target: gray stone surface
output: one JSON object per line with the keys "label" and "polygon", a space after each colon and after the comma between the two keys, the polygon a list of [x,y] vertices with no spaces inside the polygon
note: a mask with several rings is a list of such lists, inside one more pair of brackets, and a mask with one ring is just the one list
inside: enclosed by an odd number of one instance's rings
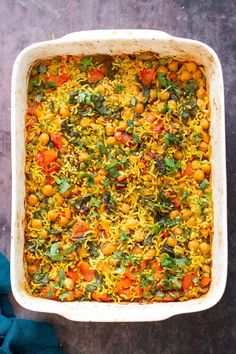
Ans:
{"label": "gray stone surface", "polygon": [[222,299],[214,308],[200,313],[178,316],[162,322],[121,324],[83,323],[71,322],[56,315],[39,314],[25,310],[14,303],[17,315],[21,317],[47,320],[56,326],[60,340],[67,354],[81,353],[86,354],[151,354],[155,353],[168,354],[232,354],[236,352],[236,288],[235,284],[236,264],[236,216],[235,212],[236,202],[236,142],[235,138],[236,130],[236,43],[235,39],[236,25],[236,2],[232,0],[223,1],[219,0],[135,0],[76,0],[67,1],[61,0],[0,0],[0,118],[0,248],[9,258],[10,238],[11,191],[10,139],[10,86],[12,65],[17,54],[25,47],[34,42],[51,39],[74,31],[92,29],[133,28],[159,29],[174,35],[197,39],[211,45],[218,54],[222,63],[225,83],[228,178],[229,259],[229,273],[226,291]]}

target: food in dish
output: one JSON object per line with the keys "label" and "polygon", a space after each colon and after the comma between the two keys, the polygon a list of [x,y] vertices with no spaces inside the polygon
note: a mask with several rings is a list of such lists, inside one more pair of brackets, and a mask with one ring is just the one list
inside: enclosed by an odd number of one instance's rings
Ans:
{"label": "food in dish", "polygon": [[208,91],[204,68],[191,61],[179,61],[173,58],[161,58],[156,53],[144,52],[131,55],[110,56],[106,55],[57,57],[36,63],[31,70],[28,91],[28,108],[26,116],[26,194],[25,261],[28,289],[33,295],[61,301],[133,301],[142,302],[165,301],[182,301],[198,297],[207,292],[211,281],[211,241],[213,233],[213,218],[210,176],[210,120]]}

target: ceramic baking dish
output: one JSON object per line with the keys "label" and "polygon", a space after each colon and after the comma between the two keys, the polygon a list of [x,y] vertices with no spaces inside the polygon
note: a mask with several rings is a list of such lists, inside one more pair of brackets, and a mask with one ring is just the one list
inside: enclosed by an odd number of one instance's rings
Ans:
{"label": "ceramic baking dish", "polygon": [[[13,294],[18,303],[25,308],[35,311],[59,314],[71,320],[78,321],[111,321],[153,321],[162,320],[174,315],[199,311],[209,308],[216,304],[222,296],[225,288],[227,273],[227,225],[226,202],[226,168],[225,145],[224,97],[222,71],[220,63],[216,54],[209,46],[197,41],[174,37],[163,32],[150,30],[99,30],[73,33],[59,39],[35,44],[28,47],[19,54],[14,64],[12,79],[12,102],[11,106],[12,142],[12,219],[11,254],[11,281]],[[27,87],[30,68],[36,60],[65,54],[78,55],[90,55],[100,53],[114,55],[124,53],[132,53],[136,51],[153,51],[158,53],[162,56],[172,56],[181,60],[186,59],[193,60],[205,66],[210,92],[211,120],[212,170],[212,179],[214,214],[214,225],[212,283],[209,292],[200,298],[185,302],[144,304],[132,303],[111,303],[83,302],[61,303],[56,301],[33,297],[26,291],[23,261],[24,233],[24,212],[25,178],[24,172],[25,160],[25,122]]]}

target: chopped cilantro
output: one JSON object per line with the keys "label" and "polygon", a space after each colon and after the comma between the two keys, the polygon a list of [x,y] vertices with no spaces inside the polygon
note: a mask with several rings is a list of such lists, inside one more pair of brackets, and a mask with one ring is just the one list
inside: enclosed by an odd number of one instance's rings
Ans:
{"label": "chopped cilantro", "polygon": [[89,66],[92,66],[93,65],[92,58],[83,58],[80,62],[79,68],[82,72],[86,72],[88,70]]}

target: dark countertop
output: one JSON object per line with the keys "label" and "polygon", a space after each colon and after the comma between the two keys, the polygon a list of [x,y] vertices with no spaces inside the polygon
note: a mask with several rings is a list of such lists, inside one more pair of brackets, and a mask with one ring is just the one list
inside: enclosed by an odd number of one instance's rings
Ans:
{"label": "dark countertop", "polygon": [[236,4],[234,0],[175,0],[85,0],[47,0],[1,0],[0,5],[1,16],[0,29],[0,144],[0,248],[9,258],[10,240],[11,186],[10,143],[10,86],[12,65],[17,54],[25,47],[34,42],[51,39],[74,31],[94,29],[130,28],[159,29],[174,35],[200,40],[210,45],[219,55],[223,68],[225,87],[227,143],[229,246],[229,271],[226,291],[221,301],[212,309],[199,313],[177,316],[162,322],[144,323],[78,323],[69,321],[56,315],[39,314],[28,311],[15,304],[16,313],[20,317],[48,320],[55,326],[66,353],[99,354],[151,354],[155,353],[170,354],[180,353],[223,354],[236,353],[236,288],[235,284],[236,266],[236,216],[234,208],[236,201],[236,185],[235,181],[236,171],[236,121],[235,117],[236,107],[236,44],[235,40],[236,20]]}

